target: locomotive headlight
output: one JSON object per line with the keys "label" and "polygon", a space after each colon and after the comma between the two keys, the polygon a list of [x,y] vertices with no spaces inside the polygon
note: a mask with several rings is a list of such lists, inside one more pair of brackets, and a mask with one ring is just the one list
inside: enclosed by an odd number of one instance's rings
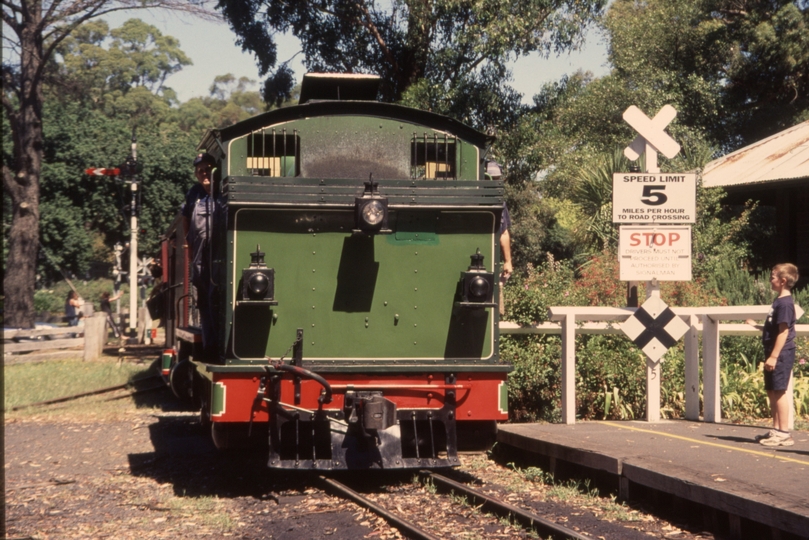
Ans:
{"label": "locomotive headlight", "polygon": [[473,277],[470,279],[469,286],[469,292],[470,300],[474,300],[483,301],[488,298],[491,290],[490,283],[482,276],[478,275]]}
{"label": "locomotive headlight", "polygon": [[242,271],[242,299],[245,301],[260,301],[265,302],[274,300],[274,269],[266,268],[247,268]]}
{"label": "locomotive headlight", "polygon": [[270,282],[268,277],[263,272],[259,273],[257,272],[249,276],[247,287],[248,287],[248,292],[251,299],[263,299],[265,298],[270,287]]}
{"label": "locomotive headlight", "polygon": [[242,269],[242,277],[240,286],[242,299],[240,302],[251,304],[266,305],[278,305],[274,298],[274,282],[275,272],[273,268],[268,268],[264,261],[264,254],[257,245],[256,251],[250,254],[252,261],[248,268]]}
{"label": "locomotive headlight", "polygon": [[374,196],[363,196],[355,199],[355,232],[359,232],[367,234],[390,233],[387,226],[388,220],[388,199],[384,197]]}
{"label": "locomotive headlight", "polygon": [[377,227],[382,221],[385,214],[385,210],[382,204],[379,200],[371,200],[362,206],[361,213],[363,221],[370,227]]}
{"label": "locomotive headlight", "polygon": [[455,304],[465,308],[472,308],[493,307],[497,305],[493,302],[494,290],[494,273],[488,272],[483,263],[483,256],[478,248],[475,254],[471,256],[472,263],[466,272],[461,272],[460,293],[460,301]]}

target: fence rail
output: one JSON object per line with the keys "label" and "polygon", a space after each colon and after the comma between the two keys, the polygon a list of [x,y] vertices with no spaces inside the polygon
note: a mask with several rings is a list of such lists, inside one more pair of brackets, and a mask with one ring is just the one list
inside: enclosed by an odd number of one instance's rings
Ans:
{"label": "fence rail", "polygon": [[4,357],[16,353],[33,353],[66,349],[83,349],[83,360],[96,360],[101,354],[105,340],[106,324],[105,313],[97,313],[92,316],[84,317],[84,326],[63,327],[32,329],[3,329],[3,349]]}
{"label": "fence rail", "polygon": [[[685,336],[685,383],[686,419],[699,421],[699,336],[702,335],[703,384],[703,420],[709,422],[721,422],[721,400],[719,339],[721,335],[731,336],[761,336],[761,331],[745,323],[723,323],[719,321],[738,321],[751,319],[762,322],[769,312],[770,305],[754,306],[684,307],[670,309],[690,326]],[[635,312],[635,308],[577,307],[551,307],[548,314],[551,321],[529,326],[521,326],[511,322],[501,321],[499,326],[501,334],[557,334],[562,336],[562,419],[565,424],[575,424],[575,334],[622,334],[621,324]],[[657,367],[657,378],[647,376],[647,421],[659,421],[660,388],[659,361]],[[796,325],[796,332],[799,337],[809,337],[809,324]],[[790,429],[794,422],[794,408],[792,404],[792,381],[788,394],[790,398]],[[804,310],[796,306],[800,318]]]}

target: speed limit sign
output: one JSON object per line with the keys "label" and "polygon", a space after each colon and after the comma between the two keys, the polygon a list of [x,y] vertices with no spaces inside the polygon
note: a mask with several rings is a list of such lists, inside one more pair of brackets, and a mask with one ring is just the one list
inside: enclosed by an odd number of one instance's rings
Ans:
{"label": "speed limit sign", "polygon": [[692,173],[614,173],[613,178],[613,223],[633,223],[680,224],[695,223],[696,203],[696,175]]}

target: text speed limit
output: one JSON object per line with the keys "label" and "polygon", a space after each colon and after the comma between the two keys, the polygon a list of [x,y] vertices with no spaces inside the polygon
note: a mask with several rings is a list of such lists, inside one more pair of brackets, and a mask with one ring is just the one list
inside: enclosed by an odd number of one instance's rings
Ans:
{"label": "text speed limit", "polygon": [[613,178],[613,223],[659,223],[682,224],[695,222],[696,174],[680,173],[614,173]]}

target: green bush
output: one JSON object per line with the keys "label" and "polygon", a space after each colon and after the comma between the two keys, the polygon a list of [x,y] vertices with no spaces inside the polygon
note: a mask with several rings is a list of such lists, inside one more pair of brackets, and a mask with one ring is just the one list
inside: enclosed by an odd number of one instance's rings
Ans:
{"label": "green bush", "polygon": [[500,347],[501,360],[513,366],[513,370],[509,375],[509,407],[511,419],[518,422],[531,422],[536,421],[557,422],[561,421],[561,383],[560,379],[561,341],[558,336],[536,335],[510,335],[502,337]]}
{"label": "green bush", "polygon": [[536,268],[529,263],[524,274],[514,276],[507,284],[504,291],[505,304],[508,310],[506,320],[525,325],[541,323],[548,320],[548,308],[552,306],[571,305],[585,305],[581,291],[574,286],[574,269],[569,262],[556,262],[550,254],[546,261]]}

